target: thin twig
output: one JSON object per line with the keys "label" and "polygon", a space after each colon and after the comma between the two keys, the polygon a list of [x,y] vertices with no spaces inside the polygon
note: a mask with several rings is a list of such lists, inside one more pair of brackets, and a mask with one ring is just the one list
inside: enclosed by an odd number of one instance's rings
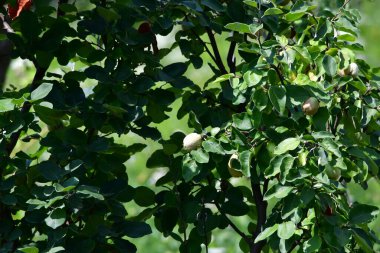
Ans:
{"label": "thin twig", "polygon": [[252,244],[252,240],[249,237],[249,236],[243,233],[228,217],[221,209],[220,205],[218,203],[214,202],[214,203],[218,210],[221,214],[226,220],[229,225],[233,230],[245,240],[247,244],[251,245]]}
{"label": "thin twig", "polygon": [[337,20],[341,14],[342,11],[351,0],[346,0],[345,2],[339,10],[337,14],[332,18],[332,21]]}
{"label": "thin twig", "polygon": [[[231,73],[235,73],[236,69],[236,59],[234,55],[235,50],[236,46],[236,41],[231,41],[227,57],[227,63],[229,67]],[[233,32],[233,36],[235,33],[236,32]]]}
{"label": "thin twig", "polygon": [[277,65],[276,67],[274,64],[271,64],[271,65],[275,70],[280,80],[282,85],[284,86],[285,85],[284,83],[284,79]]}

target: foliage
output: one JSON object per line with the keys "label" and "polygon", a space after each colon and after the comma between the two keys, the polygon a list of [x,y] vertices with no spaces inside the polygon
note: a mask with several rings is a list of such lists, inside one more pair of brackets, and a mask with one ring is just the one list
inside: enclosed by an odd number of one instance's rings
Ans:
{"label": "foliage", "polygon": [[[43,1],[36,1],[30,10],[26,9],[10,23],[14,31],[6,34],[14,46],[14,56],[32,61],[36,69],[34,80],[26,89],[4,91],[0,100],[0,123],[2,129],[0,167],[1,176],[0,187],[0,252],[136,252],[136,247],[129,241],[152,233],[146,220],[153,219],[155,227],[164,235],[180,242],[180,252],[201,252],[201,244],[207,246],[215,230],[230,227],[241,237],[240,247],[243,252],[290,252],[297,249],[301,252],[373,252],[373,244],[380,241],[367,226],[379,212],[374,206],[350,202],[346,196],[346,182],[354,182],[366,189],[367,180],[379,177],[380,151],[379,93],[380,85],[376,70],[355,56],[364,48],[357,41],[358,12],[348,8],[347,2],[335,1],[339,11],[333,12],[307,1],[242,1],[238,0],[166,1],[101,1],[93,0],[85,4],[59,0],[58,9]],[[152,169],[167,167],[167,173],[156,182],[156,189],[143,186],[131,187],[125,162],[147,146],[142,143],[118,145],[113,137],[132,133],[163,145],[147,161],[146,167]],[[181,105],[177,113],[178,119],[188,118],[188,125],[204,137],[200,148],[185,151],[181,146],[185,133],[175,131],[168,140],[162,138],[156,127],[166,121],[173,104],[179,101]],[[213,75],[204,85],[196,84],[185,73],[190,68],[208,68]],[[231,162],[235,170],[242,173],[245,181],[232,182],[228,166],[232,155],[239,156]],[[320,107],[310,115],[303,114],[304,104],[309,98],[317,99]],[[186,59],[163,65],[163,60],[177,48]],[[15,147],[37,139],[38,145],[36,152],[28,153]],[[145,210],[136,216],[128,216],[128,205],[132,200]],[[49,72],[49,66],[56,61],[63,66],[73,66],[70,70],[60,73]],[[248,217],[250,221],[244,228],[238,227],[231,217]],[[168,49],[158,45],[159,36],[167,37],[170,42]],[[350,74],[351,63],[359,65],[359,75]],[[221,43],[228,43],[229,49],[225,56],[219,50]],[[94,84],[88,92],[83,87],[91,80]]]}

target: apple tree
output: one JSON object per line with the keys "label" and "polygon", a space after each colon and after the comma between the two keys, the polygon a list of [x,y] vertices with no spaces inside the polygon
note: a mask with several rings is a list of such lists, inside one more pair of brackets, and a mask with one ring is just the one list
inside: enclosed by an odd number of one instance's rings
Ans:
{"label": "apple tree", "polygon": [[[239,246],[242,252],[374,252],[379,240],[368,225],[377,215],[379,208],[351,201],[347,192],[347,183],[352,182],[366,189],[368,179],[379,177],[380,153],[380,70],[372,68],[359,56],[364,49],[358,38],[359,12],[350,8],[350,1],[334,0],[335,8],[326,8],[320,1],[258,0],[116,0],[50,1],[10,0],[1,8],[3,28],[2,41],[12,45],[12,57],[29,60],[35,68],[34,78],[27,87],[6,89],[0,95],[0,252],[70,252],[137,252],[131,239],[149,235],[152,231],[149,222],[162,234],[178,242],[180,253],[207,252],[214,231],[221,229],[241,238]],[[161,144],[140,169],[142,174],[163,167],[166,171],[152,187],[134,186],[124,162],[147,147],[146,142],[132,144],[115,142],[119,137],[130,133]],[[158,128],[166,121],[186,120],[193,133],[177,131],[164,139]],[[142,212],[135,217],[127,214],[131,200],[141,206]],[[237,225],[236,219],[244,219],[245,226]],[[28,143],[33,143],[32,151],[24,148]],[[199,75],[205,75],[206,81],[200,82]]]}

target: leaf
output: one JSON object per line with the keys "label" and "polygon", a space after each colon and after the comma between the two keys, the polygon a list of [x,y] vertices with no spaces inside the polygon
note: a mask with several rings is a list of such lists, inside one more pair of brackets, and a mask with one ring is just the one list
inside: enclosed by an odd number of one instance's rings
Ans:
{"label": "leaf", "polygon": [[84,185],[80,185],[82,186],[77,187],[76,192],[87,196],[90,197],[100,200],[104,200],[104,198],[102,194],[99,194],[99,189],[96,187]]}
{"label": "leaf", "polygon": [[264,16],[275,15],[282,14],[283,12],[281,9],[277,8],[270,8],[268,9],[264,12]]}
{"label": "leaf", "polygon": [[290,238],[294,235],[296,228],[296,227],[294,223],[295,222],[289,221],[278,225],[277,235],[282,239],[286,240]]}
{"label": "leaf", "polygon": [[58,252],[63,251],[66,249],[60,246],[52,248],[45,253],[54,253]]}
{"label": "leaf", "polygon": [[39,249],[35,247],[31,246],[28,247],[27,245],[27,247],[19,248],[16,250],[19,251],[26,253],[39,253]]}
{"label": "leaf", "polygon": [[224,10],[224,9],[223,5],[218,2],[219,1],[211,0],[201,0],[201,4],[205,5],[206,6],[215,11],[220,12]]}
{"label": "leaf", "polygon": [[230,73],[229,74],[225,74],[221,76],[220,76],[210,83],[210,84],[214,84],[223,82],[228,80],[234,76],[234,74]]}
{"label": "leaf", "polygon": [[203,141],[202,145],[205,150],[205,151],[218,154],[225,154],[225,152],[223,148],[215,138],[209,138],[205,141]]}
{"label": "leaf", "polygon": [[340,150],[339,151],[339,146],[332,140],[334,139],[329,138],[325,138],[320,144],[325,150],[330,152],[334,154],[335,156],[340,157],[342,156]]}
{"label": "leaf", "polygon": [[251,162],[253,154],[252,151],[248,150],[245,150],[239,154],[239,158],[241,166],[241,169],[243,173],[246,177],[250,177],[251,176],[250,171],[251,166]]}
{"label": "leaf", "polygon": [[125,235],[131,238],[139,238],[152,233],[151,227],[146,223],[145,222],[131,221],[126,221],[122,222],[122,224],[123,229],[122,230],[123,235]]}
{"label": "leaf", "polygon": [[324,131],[319,131],[321,132],[316,132],[312,133],[312,136],[316,139],[334,138],[334,135],[332,133]]}
{"label": "leaf", "polygon": [[186,182],[188,182],[193,179],[196,175],[198,175],[201,169],[201,167],[193,160],[188,156],[184,156],[182,164],[182,175]]}
{"label": "leaf", "polygon": [[242,23],[238,22],[233,22],[235,23],[230,23],[225,26],[225,28],[233,31],[244,33],[251,33],[250,26],[247,24]]}
{"label": "leaf", "polygon": [[53,87],[53,84],[51,83],[42,83],[42,84],[38,86],[35,90],[32,91],[31,96],[31,100],[39,100],[44,98],[49,94]]}
{"label": "leaf", "polygon": [[38,166],[38,169],[42,175],[46,180],[53,181],[60,179],[64,174],[64,171],[56,164],[50,161],[43,161],[45,162],[41,162]]}
{"label": "leaf", "polygon": [[155,202],[155,195],[154,191],[147,187],[141,186],[140,186],[136,188],[135,187],[134,196],[133,198],[136,204],[142,207],[147,207],[154,204]]}
{"label": "leaf", "polygon": [[274,107],[280,114],[280,115],[284,115],[286,107],[286,91],[284,87],[280,86],[271,86],[269,89],[269,98]]}
{"label": "leaf", "polygon": [[55,229],[63,225],[66,219],[66,211],[63,209],[55,209],[55,210],[51,212],[51,213],[45,220],[46,225],[54,229]]}
{"label": "leaf", "polygon": [[285,19],[290,22],[294,21],[299,19],[307,13],[305,12],[299,12],[297,13],[288,13],[285,15]]}
{"label": "leaf", "polygon": [[265,239],[272,235],[273,233],[277,231],[278,227],[278,224],[276,224],[272,226],[268,228],[267,228],[260,233],[255,239],[254,243],[256,243]]}
{"label": "leaf", "polygon": [[206,151],[205,153],[204,150],[200,149],[195,149],[197,150],[192,150],[190,153],[193,158],[194,158],[196,162],[201,163],[208,163],[209,159],[209,155]]}
{"label": "leaf", "polygon": [[315,235],[313,237],[303,243],[303,252],[308,253],[316,252],[320,249],[322,242],[321,238],[319,236]]}
{"label": "leaf", "polygon": [[366,253],[373,253],[373,245],[369,239],[369,237],[364,231],[360,229],[355,228],[353,229],[352,229],[355,240],[363,251]]}
{"label": "leaf", "polygon": [[322,65],[324,69],[325,70],[327,75],[332,76],[334,76],[336,74],[337,70],[337,65],[336,61],[333,57],[329,55],[325,55],[324,59],[323,57]]}
{"label": "leaf", "polygon": [[349,217],[350,223],[355,224],[369,223],[371,221],[376,218],[376,217],[379,213],[379,208],[377,207],[364,204],[357,204],[350,210],[349,215]]}
{"label": "leaf", "polygon": [[281,199],[287,196],[293,189],[294,188],[289,186],[275,185],[266,192],[264,196],[264,200],[268,200],[273,198],[274,197],[278,199]]}
{"label": "leaf", "polygon": [[5,99],[1,99],[0,102],[0,112],[6,112],[11,111],[13,110],[15,106],[12,99],[8,99],[9,98]]}
{"label": "leaf", "polygon": [[234,114],[233,117],[233,123],[236,128],[240,130],[252,130],[253,128],[253,124],[252,124],[250,116],[246,112],[244,113]]}
{"label": "leaf", "polygon": [[165,153],[163,150],[159,149],[160,150],[156,150],[148,159],[146,163],[147,168],[152,168],[165,167],[169,167],[169,162],[170,162],[169,158]]}
{"label": "leaf", "polygon": [[300,138],[292,137],[294,138],[289,138],[284,140],[278,144],[274,150],[274,154],[277,155],[279,155],[288,152],[288,151],[296,149],[300,144]]}

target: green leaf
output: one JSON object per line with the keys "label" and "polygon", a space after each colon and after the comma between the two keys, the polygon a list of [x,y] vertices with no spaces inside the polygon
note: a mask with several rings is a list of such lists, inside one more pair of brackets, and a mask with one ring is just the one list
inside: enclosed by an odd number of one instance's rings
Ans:
{"label": "green leaf", "polygon": [[349,216],[350,223],[355,224],[369,223],[371,221],[376,218],[379,213],[379,208],[377,207],[364,204],[356,204],[350,209]]}
{"label": "green leaf", "polygon": [[239,158],[241,166],[241,169],[243,173],[246,177],[250,177],[251,176],[250,171],[251,166],[251,162],[253,154],[252,151],[248,150],[245,150],[239,154]]}
{"label": "green leaf", "polygon": [[170,162],[169,158],[165,153],[163,150],[159,149],[160,150],[156,150],[148,159],[146,165],[149,168],[168,167],[169,167],[169,162]]}
{"label": "green leaf", "polygon": [[243,1],[244,3],[245,4],[254,8],[258,8],[256,7],[258,6],[256,1],[249,0],[245,0]]}
{"label": "green leaf", "polygon": [[50,161],[44,161],[38,165],[38,169],[42,175],[46,180],[53,181],[60,179],[64,174],[64,171],[56,164]]}
{"label": "green leaf", "polygon": [[320,237],[316,235],[313,236],[313,237],[303,243],[303,252],[307,253],[318,252],[322,244],[322,241]]}
{"label": "green leaf", "polygon": [[325,55],[323,59],[322,64],[323,67],[326,72],[327,75],[331,76],[335,76],[337,71],[337,64],[335,58],[329,55]]}
{"label": "green leaf", "polygon": [[264,13],[264,16],[274,15],[278,15],[283,13],[283,11],[281,9],[277,8],[271,8],[267,9]]}
{"label": "green leaf", "polygon": [[202,145],[206,152],[214,153],[224,155],[225,153],[224,149],[223,148],[218,141],[214,138],[209,138],[205,141],[203,141]]}
{"label": "green leaf", "polygon": [[285,19],[290,22],[297,20],[304,16],[306,13],[306,12],[290,13],[292,12],[288,13],[285,15]]}
{"label": "green leaf", "polygon": [[26,253],[39,253],[39,249],[36,247],[30,246],[26,246],[28,247],[19,248],[16,250]]}
{"label": "green leaf", "polygon": [[42,84],[38,86],[35,90],[32,91],[31,96],[31,100],[39,100],[44,98],[49,94],[53,87],[53,84],[51,83],[42,83]]}
{"label": "green leaf", "polygon": [[279,236],[279,238],[286,240],[290,238],[294,235],[296,228],[295,223],[291,221],[288,221],[278,225],[277,235]]}
{"label": "green leaf", "polygon": [[362,250],[366,253],[373,253],[373,246],[370,240],[369,241],[369,237],[363,230],[354,228],[352,231],[353,231],[353,233],[355,240]]}
{"label": "green leaf", "polygon": [[274,154],[277,155],[279,155],[288,152],[288,151],[296,149],[300,144],[300,138],[292,137],[294,138],[289,138],[284,140],[278,144],[274,150]]}
{"label": "green leaf", "polygon": [[286,104],[286,91],[284,87],[280,86],[271,86],[269,89],[269,98],[274,107],[280,114],[280,115],[284,115],[285,114]]}
{"label": "green leaf", "polygon": [[244,112],[245,113],[234,114],[233,117],[233,123],[236,128],[240,130],[251,130],[253,129],[253,125],[251,121],[251,119],[248,113]]}
{"label": "green leaf", "polygon": [[188,182],[193,179],[196,175],[198,175],[201,170],[201,167],[197,164],[195,160],[193,160],[188,156],[184,156],[182,164],[182,175],[186,182]]}
{"label": "green leaf", "polygon": [[60,246],[52,248],[45,253],[54,253],[58,252],[63,251],[66,249]]}
{"label": "green leaf", "polygon": [[54,229],[55,229],[63,225],[66,219],[66,211],[63,209],[55,209],[55,210],[51,212],[51,213],[45,220],[46,225]]}
{"label": "green leaf", "polygon": [[80,185],[82,186],[77,187],[76,192],[87,196],[90,197],[100,200],[104,200],[104,199],[103,195],[99,194],[99,189],[96,187],[84,185]]}
{"label": "green leaf", "polygon": [[14,104],[12,99],[1,99],[0,102],[0,112],[4,112],[11,111],[13,110],[15,105]]}
{"label": "green leaf", "polygon": [[339,151],[339,146],[332,140],[334,139],[329,138],[325,138],[320,144],[325,150],[330,152],[334,154],[335,156],[340,157],[342,156],[340,150]]}
{"label": "green leaf", "polygon": [[244,33],[251,33],[250,26],[247,24],[242,23],[238,22],[233,22],[235,23],[230,23],[225,26],[225,28],[233,31]]}
{"label": "green leaf", "polygon": [[264,196],[264,200],[268,200],[273,198],[274,197],[278,199],[281,199],[287,196],[293,189],[294,188],[289,186],[275,185],[266,192]]}
{"label": "green leaf", "polygon": [[155,202],[155,193],[150,188],[142,186],[140,186],[135,189],[135,193],[133,198],[136,204],[142,207],[147,207],[154,204]]}
{"label": "green leaf", "polygon": [[196,162],[201,163],[208,163],[209,159],[209,154],[202,149],[195,149],[197,150],[192,150],[190,153],[193,158],[194,158]]}
{"label": "green leaf", "polygon": [[120,224],[121,226],[122,224],[122,233],[127,236],[131,238],[139,238],[152,233],[152,231],[150,227],[147,223],[143,222],[127,221],[125,221]]}
{"label": "green leaf", "polygon": [[201,0],[201,4],[205,5],[206,6],[215,11],[220,12],[224,10],[224,9],[223,5],[218,2],[219,1],[211,0]]}
{"label": "green leaf", "polygon": [[254,243],[256,243],[260,241],[264,240],[270,236],[277,231],[278,227],[278,224],[276,224],[272,226],[267,228],[260,233],[255,239]]}

